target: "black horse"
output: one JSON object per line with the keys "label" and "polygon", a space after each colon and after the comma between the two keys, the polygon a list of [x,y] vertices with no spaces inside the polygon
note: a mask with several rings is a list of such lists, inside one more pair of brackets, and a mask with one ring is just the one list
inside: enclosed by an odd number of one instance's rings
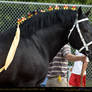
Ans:
{"label": "black horse", "polygon": [[[85,14],[82,13],[81,6],[77,11],[69,10],[65,10],[59,9],[61,10],[55,10],[48,12],[40,13],[27,20],[22,24],[20,26],[20,41],[13,60],[8,69],[1,72],[0,75],[0,87],[34,87],[39,86],[41,82],[45,79],[48,69],[48,64],[53,58],[57,53],[60,49],[62,47],[66,44],[69,43],[74,48],[79,50],[81,49],[83,45],[85,47],[80,51],[85,54],[87,53],[84,53],[90,51],[90,55],[89,53],[88,56],[92,61],[91,53],[92,51],[92,47],[91,45],[87,46],[88,43],[92,41],[92,27],[89,22],[87,17],[89,12],[88,12]],[[15,35],[16,30],[16,26],[4,32],[0,32],[0,68],[3,67],[7,55],[12,42]],[[84,42],[82,38],[81,40],[80,34],[78,31],[80,31],[84,39]],[[85,42],[86,44],[86,45],[84,44]]]}

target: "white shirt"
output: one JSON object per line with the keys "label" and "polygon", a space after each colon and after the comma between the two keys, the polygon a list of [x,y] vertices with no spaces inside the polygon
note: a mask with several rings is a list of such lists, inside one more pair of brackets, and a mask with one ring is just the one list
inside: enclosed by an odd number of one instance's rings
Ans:
{"label": "white shirt", "polygon": [[[78,61],[74,62],[74,67],[73,65],[72,73],[80,75],[81,74],[82,66],[83,62],[81,61]],[[75,55],[82,56],[83,54],[78,52],[78,50],[76,50],[75,53]],[[87,62],[89,62],[88,56],[87,58]],[[84,75],[86,75],[86,71],[85,70]]]}

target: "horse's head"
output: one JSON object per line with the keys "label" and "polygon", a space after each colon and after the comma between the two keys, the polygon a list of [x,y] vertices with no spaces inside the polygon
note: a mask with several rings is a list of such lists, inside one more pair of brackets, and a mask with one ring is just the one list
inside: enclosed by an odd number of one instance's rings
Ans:
{"label": "horse's head", "polygon": [[80,6],[77,12],[77,16],[76,14],[77,17],[75,23],[70,31],[71,31],[68,37],[69,39],[69,41],[72,47],[79,50],[81,52],[86,55],[88,55],[89,59],[92,60],[92,26],[90,22],[89,21],[88,16],[90,12],[90,10],[84,14],[83,15],[82,10]]}

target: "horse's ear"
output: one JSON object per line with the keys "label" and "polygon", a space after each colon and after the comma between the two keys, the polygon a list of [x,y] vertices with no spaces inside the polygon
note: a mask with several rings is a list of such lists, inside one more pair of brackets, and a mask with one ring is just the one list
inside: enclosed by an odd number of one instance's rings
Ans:
{"label": "horse's ear", "polygon": [[78,9],[78,15],[81,15],[82,14],[82,10],[80,6]]}
{"label": "horse's ear", "polygon": [[85,15],[88,16],[90,12],[90,10],[86,12]]}

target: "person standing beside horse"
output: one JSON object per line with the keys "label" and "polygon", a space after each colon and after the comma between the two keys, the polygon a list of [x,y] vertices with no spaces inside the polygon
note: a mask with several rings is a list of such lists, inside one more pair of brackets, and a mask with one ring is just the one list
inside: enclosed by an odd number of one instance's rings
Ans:
{"label": "person standing beside horse", "polygon": [[71,49],[69,45],[67,43],[64,47],[63,45],[63,49],[62,47],[59,52],[57,54],[53,59],[54,60],[50,62],[48,66],[48,72],[47,76],[48,78],[47,82],[46,87],[68,87],[67,75],[68,67],[68,61],[72,61],[73,62],[79,60],[83,61],[81,62],[86,62],[86,56],[85,55],[81,56],[77,56],[72,54],[71,51]]}
{"label": "person standing beside horse", "polygon": [[[78,61],[74,62],[73,69],[72,67],[72,71],[69,81],[69,86],[72,87],[86,87],[86,71],[88,64],[89,61],[88,56],[86,61],[88,61],[84,63],[80,61]],[[80,56],[84,55],[83,54],[79,52],[78,51],[77,49],[75,52],[75,55]]]}

